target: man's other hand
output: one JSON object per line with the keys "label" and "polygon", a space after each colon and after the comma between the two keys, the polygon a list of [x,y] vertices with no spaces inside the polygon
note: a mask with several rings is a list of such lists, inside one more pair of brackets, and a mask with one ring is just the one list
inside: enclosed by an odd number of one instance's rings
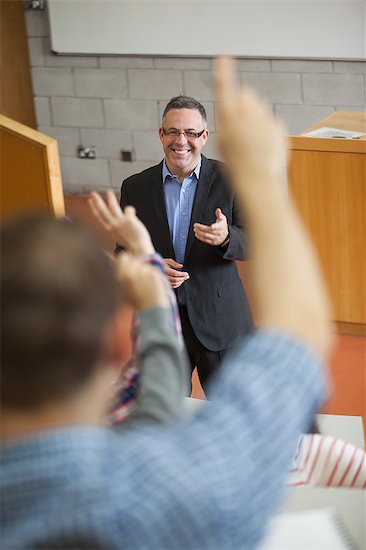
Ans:
{"label": "man's other hand", "polygon": [[228,226],[226,217],[223,213],[219,207],[215,210],[216,221],[212,224],[210,226],[198,223],[194,224],[193,228],[196,238],[201,241],[212,246],[218,246],[225,242],[229,234]]}
{"label": "man's other hand", "polygon": [[163,261],[165,265],[165,271],[168,279],[173,289],[177,289],[179,287],[189,278],[189,273],[180,271],[182,269],[183,265],[170,258],[164,258]]}

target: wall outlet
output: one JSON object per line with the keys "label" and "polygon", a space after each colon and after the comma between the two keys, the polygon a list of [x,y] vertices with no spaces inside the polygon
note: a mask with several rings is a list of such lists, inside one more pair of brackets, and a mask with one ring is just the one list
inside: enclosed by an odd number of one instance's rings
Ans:
{"label": "wall outlet", "polygon": [[79,146],[78,149],[78,158],[95,159],[96,157],[96,149],[94,146],[88,147]]}

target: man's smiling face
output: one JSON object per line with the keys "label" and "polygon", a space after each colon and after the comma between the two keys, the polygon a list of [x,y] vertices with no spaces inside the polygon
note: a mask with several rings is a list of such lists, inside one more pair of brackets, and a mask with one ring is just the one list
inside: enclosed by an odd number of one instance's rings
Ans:
{"label": "man's smiling face", "polygon": [[[205,123],[199,111],[195,109],[173,109],[168,112],[163,120],[163,125],[159,130],[159,136],[162,143],[168,168],[172,174],[177,176],[181,181],[191,173],[197,165],[200,159],[201,151],[208,138],[208,131]],[[204,130],[201,136],[197,138],[187,138],[185,134],[181,133],[177,136],[173,136],[165,135],[163,131],[168,132],[174,129],[180,132],[187,131],[199,133]]]}

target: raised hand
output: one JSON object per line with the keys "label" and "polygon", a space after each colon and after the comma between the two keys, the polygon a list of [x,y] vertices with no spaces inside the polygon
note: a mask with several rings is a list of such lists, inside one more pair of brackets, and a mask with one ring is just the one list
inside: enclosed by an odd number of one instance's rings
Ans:
{"label": "raised hand", "polygon": [[[220,128],[219,145],[231,176],[230,180],[235,184],[238,180],[238,176],[244,174],[247,180],[254,176],[261,177],[265,185],[271,185],[277,183],[276,178],[280,179],[286,150],[283,124],[274,118],[271,110],[258,96],[254,90],[247,88],[239,88],[234,81],[234,64],[232,59],[226,58],[219,58],[216,63],[216,89],[219,102],[217,111]],[[241,192],[243,186],[240,185],[237,191]]]}
{"label": "raised hand", "polygon": [[235,85],[233,59],[221,58],[216,62],[215,79],[219,126],[221,131],[220,146],[230,174],[230,179],[248,222],[254,259],[251,264],[252,274],[252,293],[256,306],[256,318],[259,325],[275,328],[296,336],[308,344],[322,356],[328,352],[332,341],[332,331],[329,323],[330,309],[327,295],[311,242],[293,205],[290,197],[285,199],[281,186],[281,168],[284,156],[285,140],[282,125],[275,120],[269,108],[250,90]]}
{"label": "raised hand", "polygon": [[226,240],[229,235],[227,220],[226,216],[223,213],[219,207],[215,210],[216,221],[212,224],[210,226],[198,223],[194,224],[193,228],[195,235],[195,237],[201,241],[213,246],[217,246],[222,244]]}
{"label": "raised hand", "polygon": [[152,244],[150,236],[146,228],[138,218],[134,207],[128,206],[122,211],[114,193],[111,189],[106,192],[106,197],[105,202],[97,192],[92,192],[89,197],[88,203],[95,218],[105,230],[109,232],[112,238],[119,243],[132,254],[136,256],[141,256],[150,254],[154,252],[154,248]]}
{"label": "raised hand", "polygon": [[126,252],[122,252],[116,259],[116,266],[117,276],[121,284],[122,299],[136,310],[141,310],[153,307],[169,307],[170,303],[168,292],[168,288],[161,272],[155,267],[151,265],[145,264],[138,258]]}

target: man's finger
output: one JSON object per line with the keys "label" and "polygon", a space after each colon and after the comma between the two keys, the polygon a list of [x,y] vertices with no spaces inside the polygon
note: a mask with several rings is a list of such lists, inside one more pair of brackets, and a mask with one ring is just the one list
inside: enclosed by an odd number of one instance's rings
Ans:
{"label": "man's finger", "polygon": [[211,226],[206,225],[197,223],[195,223],[193,227],[194,231],[204,232],[211,233]]}
{"label": "man's finger", "polygon": [[174,268],[178,268],[178,269],[183,267],[183,264],[181,264],[170,258],[166,258],[168,259],[163,259],[164,263],[170,267]]}
{"label": "man's finger", "polygon": [[221,220],[226,219],[226,217],[223,213],[220,208],[217,208],[215,212],[215,215],[217,220]]}

